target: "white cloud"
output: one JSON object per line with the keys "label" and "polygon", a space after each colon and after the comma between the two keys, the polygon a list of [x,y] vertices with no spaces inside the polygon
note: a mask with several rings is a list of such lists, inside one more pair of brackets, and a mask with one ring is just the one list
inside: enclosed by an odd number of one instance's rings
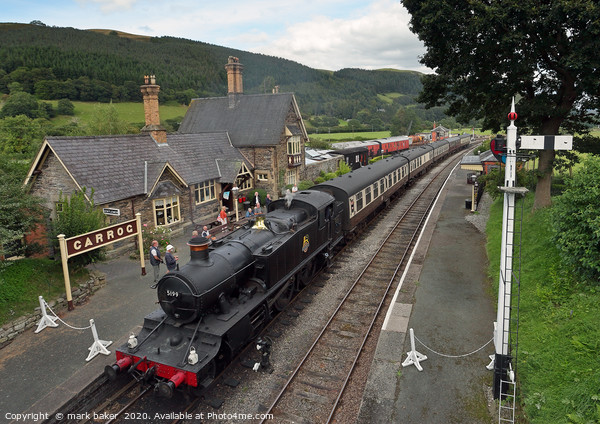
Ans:
{"label": "white cloud", "polygon": [[300,62],[311,67],[336,70],[346,67],[359,67],[365,69],[372,69],[388,67],[426,71],[418,62],[418,56],[426,52],[416,35],[412,34],[408,27],[410,16],[400,3],[386,0],[379,0],[366,9],[363,16],[346,20],[320,16],[309,21],[296,23],[287,27],[286,34],[266,45],[252,47],[251,51],[283,57]]}

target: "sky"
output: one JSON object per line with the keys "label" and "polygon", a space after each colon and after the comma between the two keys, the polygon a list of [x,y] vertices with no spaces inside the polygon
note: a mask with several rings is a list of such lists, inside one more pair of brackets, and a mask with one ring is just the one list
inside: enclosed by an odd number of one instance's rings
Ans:
{"label": "sky", "polygon": [[428,73],[433,72],[419,63],[419,57],[425,53],[425,47],[409,29],[410,16],[399,0],[220,0],[0,0],[0,22],[12,22],[27,23],[36,20],[50,26],[84,29],[108,29],[149,36],[173,36],[256,53],[260,53],[292,60],[312,68],[335,71],[344,68],[378,69],[390,68]]}

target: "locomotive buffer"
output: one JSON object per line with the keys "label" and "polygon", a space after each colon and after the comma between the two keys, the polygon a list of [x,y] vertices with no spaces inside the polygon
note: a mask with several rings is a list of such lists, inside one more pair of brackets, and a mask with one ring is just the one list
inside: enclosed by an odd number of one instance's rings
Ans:
{"label": "locomotive buffer", "polygon": [[[516,327],[513,337],[514,352],[510,353],[511,333],[510,325],[511,317],[512,281],[513,277],[518,284],[518,276],[513,274],[513,253],[515,198],[516,194],[524,196],[528,190],[523,187],[516,187],[516,172],[517,144],[519,140],[521,149],[534,150],[543,149],[568,150],[572,149],[572,136],[521,136],[517,141],[517,127],[513,124],[517,117],[513,98],[510,112],[508,116],[510,124],[507,128],[506,146],[503,152],[494,151],[495,155],[503,155],[499,160],[505,164],[505,186],[500,188],[504,193],[501,253],[498,297],[497,320],[494,324],[494,333],[495,355],[491,355],[492,362],[488,365],[488,369],[494,369],[493,394],[495,399],[503,398],[505,402],[499,402],[499,420],[514,422],[514,414],[516,390],[515,377],[511,362],[517,351]],[[513,418],[506,419],[507,415]]]}

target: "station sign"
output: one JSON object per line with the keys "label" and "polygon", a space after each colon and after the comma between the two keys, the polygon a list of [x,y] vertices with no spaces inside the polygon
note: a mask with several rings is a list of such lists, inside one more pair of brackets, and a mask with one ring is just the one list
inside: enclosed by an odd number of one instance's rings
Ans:
{"label": "station sign", "polygon": [[126,238],[138,234],[138,227],[136,219],[125,222],[77,236],[66,239],[67,254],[69,258]]}
{"label": "station sign", "polygon": [[112,216],[120,216],[120,209],[112,208],[103,208],[103,212],[105,215]]}

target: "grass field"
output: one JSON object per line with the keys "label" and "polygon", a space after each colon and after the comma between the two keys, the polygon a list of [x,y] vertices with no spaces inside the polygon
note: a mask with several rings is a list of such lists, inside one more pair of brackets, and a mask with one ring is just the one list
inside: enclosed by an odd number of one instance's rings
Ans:
{"label": "grass field", "polygon": [[309,139],[312,140],[322,141],[334,143],[343,141],[364,140],[371,140],[381,138],[385,138],[390,136],[390,131],[380,131],[378,132],[359,132],[351,133],[353,132],[341,133],[331,133],[309,134]]}
{"label": "grass field", "polygon": [[[98,109],[110,106],[105,103],[97,103],[73,101],[75,116],[60,116],[53,119],[54,123],[59,125],[68,123],[75,119],[81,122],[89,122],[91,118]],[[131,124],[137,124],[141,127],[145,124],[144,109],[143,103],[126,102],[122,103],[111,103],[117,112],[120,119]],[[159,108],[160,117],[162,121],[169,119],[176,119],[181,120],[187,111],[187,106],[181,105],[160,105]],[[57,101],[48,101],[56,109]]]}

